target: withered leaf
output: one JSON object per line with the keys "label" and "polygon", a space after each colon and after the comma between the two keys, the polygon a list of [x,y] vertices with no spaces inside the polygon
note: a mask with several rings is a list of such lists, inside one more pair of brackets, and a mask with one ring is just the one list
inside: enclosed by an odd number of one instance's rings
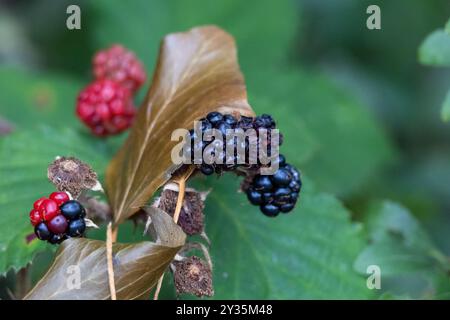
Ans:
{"label": "withered leaf", "polygon": [[178,142],[171,141],[171,135],[174,130],[180,128],[189,129],[193,127],[193,122],[205,116],[208,112],[215,111],[254,116],[254,112],[248,104],[245,83],[238,65],[234,38],[216,26],[206,26],[192,29],[186,32],[171,34],[165,37],[161,45],[159,57],[152,83],[145,100],[138,113],[137,118],[124,145],[108,166],[106,177],[107,192],[114,214],[114,222],[118,224],[132,215],[145,204],[157,189],[169,180],[171,173],[176,169],[171,160],[171,150]]}
{"label": "withered leaf", "polygon": [[[110,299],[110,292],[108,280],[106,249],[106,242],[82,238],[65,240],[61,245],[54,262],[46,274],[28,294],[25,299],[79,300],[102,299]],[[150,242],[143,242],[132,244],[113,244],[113,261],[117,299],[137,299],[148,298],[150,290],[155,286],[158,280],[183,245],[186,237],[179,226],[175,224],[169,215],[160,210],[150,213],[153,220],[156,233],[159,239],[164,239],[164,241]]]}

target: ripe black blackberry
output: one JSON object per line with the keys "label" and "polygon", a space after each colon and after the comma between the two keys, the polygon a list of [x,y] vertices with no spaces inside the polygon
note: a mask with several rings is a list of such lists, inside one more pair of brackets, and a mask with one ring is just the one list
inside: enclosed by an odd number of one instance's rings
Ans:
{"label": "ripe black blackberry", "polygon": [[245,186],[245,191],[249,200],[253,205],[257,205],[264,214],[271,217],[277,216],[280,212],[284,213],[288,213],[294,208],[297,201],[302,184],[300,174],[295,167],[286,163],[284,158],[281,154],[279,158],[279,169],[272,175],[255,175],[249,184]]}
{"label": "ripe black blackberry", "polygon": [[[214,173],[220,174],[225,171],[232,171],[239,168],[244,169],[257,169],[261,166],[260,157],[262,150],[259,149],[260,129],[266,129],[268,138],[263,140],[263,147],[267,152],[267,156],[271,155],[270,145],[272,137],[272,130],[276,128],[275,122],[270,115],[264,114],[255,118],[242,116],[238,119],[230,114],[222,114],[218,112],[211,112],[204,118],[200,119],[200,127],[190,130],[190,146],[188,146],[187,155],[191,157],[191,162],[196,164],[198,169],[205,175],[210,175]],[[251,163],[250,158],[251,154],[250,151],[251,143],[247,137],[244,141],[240,141],[236,138],[226,140],[227,129],[240,129],[244,130],[255,129],[257,141],[255,142],[256,146],[256,163]],[[206,148],[212,152],[215,145],[220,150],[220,154],[216,155],[215,153],[211,152],[212,156],[217,157],[223,163],[216,163],[217,161],[209,164],[201,157],[201,163],[195,163],[195,154],[196,148],[202,152],[198,155],[202,156]],[[223,145],[219,140],[205,141],[204,132],[213,129],[217,129],[222,135]],[[227,145],[232,150],[234,150],[233,154],[226,156]],[[282,139],[281,134],[279,136],[279,144],[281,145]],[[245,150],[245,154],[238,152],[241,149]]]}

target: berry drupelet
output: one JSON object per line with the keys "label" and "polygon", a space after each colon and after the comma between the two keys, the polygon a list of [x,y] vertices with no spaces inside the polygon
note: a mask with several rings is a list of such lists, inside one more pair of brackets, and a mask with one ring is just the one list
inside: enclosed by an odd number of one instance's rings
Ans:
{"label": "berry drupelet", "polygon": [[41,240],[48,241],[49,243],[56,244],[60,243],[69,237],[78,237],[82,236],[86,228],[84,218],[86,214],[85,210],[79,202],[75,200],[71,200],[68,194],[64,192],[53,192],[48,199],[44,197],[39,199],[34,203],[33,208],[30,213],[30,219],[31,223],[34,227],[35,235]]}
{"label": "berry drupelet", "polygon": [[255,175],[249,186],[245,190],[249,201],[254,205],[259,206],[261,211],[266,215],[272,217],[277,216],[280,212],[287,213],[293,209],[298,199],[302,184],[299,171],[291,165],[286,163],[284,157],[280,154],[279,161],[279,169],[272,175]]}
{"label": "berry drupelet", "polygon": [[132,98],[130,91],[114,81],[106,79],[101,79],[93,82],[80,92],[77,100],[76,109],[76,114],[85,125],[88,126],[93,134],[99,136],[106,136],[120,133],[127,129],[131,126],[136,110],[133,105]]}

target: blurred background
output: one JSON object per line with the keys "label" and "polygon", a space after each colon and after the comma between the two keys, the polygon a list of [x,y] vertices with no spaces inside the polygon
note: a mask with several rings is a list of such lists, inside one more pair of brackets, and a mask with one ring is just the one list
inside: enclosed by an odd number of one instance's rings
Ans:
{"label": "blurred background", "polygon": [[[263,112],[273,114],[286,138],[285,152],[288,158],[301,169],[315,190],[336,196],[353,221],[364,226],[366,243],[376,238],[371,232],[371,214],[375,211],[385,211],[387,221],[392,216],[388,208],[407,213],[414,230],[420,228],[420,236],[413,235],[407,249],[414,251],[412,261],[419,262],[417,268],[388,272],[394,275],[383,291],[388,297],[449,297],[448,257],[450,249],[450,124],[440,120],[440,109],[447,90],[450,86],[450,69],[422,66],[418,60],[418,48],[429,33],[444,26],[450,16],[449,0],[422,1],[418,0],[369,1],[362,0],[222,1],[181,0],[167,1],[105,1],[1,0],[0,8],[0,141],[22,133],[25,139],[35,137],[43,124],[52,128],[72,127],[81,132],[84,140],[88,134],[73,115],[76,93],[91,80],[91,58],[96,51],[115,43],[121,43],[135,52],[144,63],[150,76],[154,67],[160,41],[165,34],[185,30],[197,25],[216,24],[228,31],[236,38],[240,64],[246,80],[250,103],[258,114]],[[22,279],[23,274],[10,270],[11,265],[18,270],[30,260],[26,254],[8,261],[7,254],[0,258],[0,297],[8,299],[14,287],[28,286],[42,274],[51,259],[51,251],[36,247],[29,252],[42,252],[31,271],[34,276]],[[16,182],[9,174],[10,165],[5,159],[24,159],[10,154],[17,143],[11,140],[2,144],[0,187],[5,187]],[[81,30],[66,29],[66,6],[75,3],[81,7]],[[381,30],[368,30],[366,26],[366,8],[373,3],[381,7]],[[425,242],[432,243],[432,254],[439,263],[423,262],[414,250]],[[105,159],[110,157],[123,136],[108,142]],[[354,256],[356,272],[364,274],[366,270],[357,266],[368,250]],[[15,206],[5,202],[12,196],[6,191],[0,191],[0,205]],[[328,298],[324,295],[293,293],[287,297]],[[250,294],[237,294],[225,298],[254,297]],[[46,141],[28,141],[44,148]],[[3,245],[13,242],[13,237],[4,237]],[[133,240],[132,225],[125,227]],[[0,217],[0,223],[9,223],[7,217]],[[432,275],[432,285],[425,279]],[[342,297],[362,297],[349,294]],[[329,298],[341,297],[330,293]],[[138,101],[146,91],[141,90]],[[5,206],[0,214],[5,216]]]}

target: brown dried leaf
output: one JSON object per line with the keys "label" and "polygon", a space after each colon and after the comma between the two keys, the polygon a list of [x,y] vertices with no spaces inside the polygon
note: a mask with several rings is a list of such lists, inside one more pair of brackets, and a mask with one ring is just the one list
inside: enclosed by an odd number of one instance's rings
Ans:
{"label": "brown dried leaf", "polygon": [[169,180],[175,168],[171,160],[171,150],[178,142],[169,141],[174,129],[183,128],[189,129],[193,127],[193,121],[202,118],[209,112],[217,110],[221,112],[254,116],[254,112],[248,104],[244,80],[238,65],[234,39],[227,33],[215,26],[206,26],[192,29],[187,32],[171,34],[164,38],[152,84],[126,142],[111,162],[106,173],[107,193],[114,212],[114,222],[118,224],[132,215],[142,207],[159,187]]}
{"label": "brown dried leaf", "polygon": [[[108,280],[106,249],[106,243],[102,241],[86,239],[70,239],[63,242],[52,265],[46,274],[24,299],[43,299],[62,300],[69,299],[71,300],[110,299],[110,292]],[[179,226],[175,224],[170,216],[160,210],[151,213],[157,235],[166,241],[150,242],[144,242],[133,244],[113,244],[113,251],[114,275],[117,299],[133,299],[148,298],[150,292],[184,243],[186,237]],[[80,282],[80,288],[74,287],[77,268],[79,268]]]}

